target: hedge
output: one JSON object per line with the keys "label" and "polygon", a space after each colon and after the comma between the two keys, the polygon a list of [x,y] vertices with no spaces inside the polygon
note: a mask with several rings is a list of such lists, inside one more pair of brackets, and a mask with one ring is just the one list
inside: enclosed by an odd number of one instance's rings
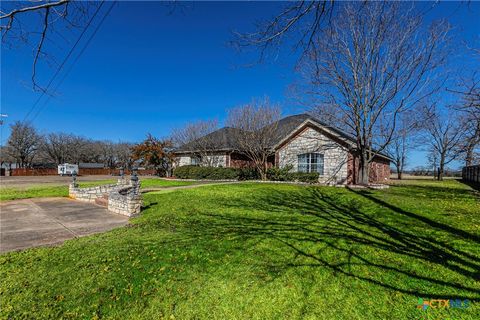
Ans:
{"label": "hedge", "polygon": [[268,169],[267,174],[267,179],[274,181],[291,181],[311,183],[317,183],[319,179],[319,173],[315,172],[310,173],[296,172],[290,172],[293,166],[287,166],[283,168],[272,168]]}
{"label": "hedge", "polygon": [[[256,180],[260,179],[260,176],[256,170],[252,168],[235,168],[213,167],[207,167],[187,165],[176,168],[174,172],[174,176],[179,179],[218,180]],[[270,168],[267,172],[267,179],[274,181],[294,181],[312,183],[318,183],[319,173],[312,173],[290,172],[291,167],[287,167],[285,168]]]}
{"label": "hedge", "polygon": [[308,173],[298,172],[294,172],[296,173],[292,173],[292,180],[289,181],[293,181],[309,183],[318,183],[319,181],[319,173],[317,172]]}
{"label": "hedge", "polygon": [[238,170],[233,168],[213,167],[207,167],[187,165],[188,166],[182,166],[175,169],[174,174],[176,178],[185,179],[196,179],[219,180],[229,180],[238,179],[239,175]]}

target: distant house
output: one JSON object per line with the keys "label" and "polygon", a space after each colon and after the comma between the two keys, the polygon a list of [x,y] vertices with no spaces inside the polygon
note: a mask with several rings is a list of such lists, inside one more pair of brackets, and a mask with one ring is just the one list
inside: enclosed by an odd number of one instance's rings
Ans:
{"label": "distant house", "polygon": [[[358,164],[355,140],[344,132],[330,126],[307,114],[300,114],[282,118],[277,125],[277,135],[273,137],[271,146],[272,154],[269,160],[270,165],[282,168],[289,166],[292,171],[303,172],[318,172],[320,176],[320,182],[331,184],[350,184],[354,182],[358,171]],[[236,168],[250,166],[251,164],[248,158],[240,152],[236,142],[235,133],[238,129],[226,127],[208,134],[204,139],[213,142],[214,147],[208,150],[207,154],[203,153],[203,157],[211,161],[206,161],[193,146],[199,144],[187,144],[176,150],[176,166],[191,165],[200,165],[213,162],[215,166],[230,167]],[[382,154],[378,154],[370,165],[370,182],[382,182],[388,179],[390,175],[390,158]]]}

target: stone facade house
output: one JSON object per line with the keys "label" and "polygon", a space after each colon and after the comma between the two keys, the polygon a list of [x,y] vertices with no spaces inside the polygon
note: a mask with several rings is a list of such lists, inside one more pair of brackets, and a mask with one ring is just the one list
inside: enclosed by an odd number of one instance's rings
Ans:
{"label": "stone facade house", "polygon": [[[300,114],[282,118],[277,125],[277,134],[272,139],[272,154],[269,160],[269,165],[281,168],[290,167],[292,171],[301,172],[318,172],[320,176],[319,182],[329,184],[352,184],[355,180],[358,173],[358,159],[355,149],[355,140],[343,132],[307,114]],[[235,129],[226,127],[213,132],[206,136],[206,140],[215,142],[215,147],[208,150],[201,156],[199,151],[188,144],[181,147],[175,153],[177,166],[190,165],[210,165],[226,167],[247,167],[251,165],[249,159],[240,152],[235,142]],[[387,180],[390,175],[390,158],[382,154],[378,154],[370,165],[370,181],[379,183]]]}

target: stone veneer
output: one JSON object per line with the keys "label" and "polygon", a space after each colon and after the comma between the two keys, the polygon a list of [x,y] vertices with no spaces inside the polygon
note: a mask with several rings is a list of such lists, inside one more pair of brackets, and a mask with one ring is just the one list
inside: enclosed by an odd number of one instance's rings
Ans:
{"label": "stone veneer", "polygon": [[278,162],[278,166],[282,168],[289,165],[293,166],[292,171],[298,171],[298,155],[306,153],[319,153],[324,155],[324,174],[319,177],[319,182],[333,185],[338,184],[347,184],[347,177],[348,149],[318,131],[310,127],[308,127],[283,146],[277,152]]}
{"label": "stone veneer", "polygon": [[108,202],[107,209],[113,212],[131,217],[140,214],[142,203],[141,193],[139,192],[140,184],[139,182],[134,185],[132,182],[125,179],[119,179],[117,184],[112,184],[83,188],[79,188],[78,185],[70,184],[69,189],[69,197],[81,201],[95,203],[95,200],[101,198],[108,198]]}
{"label": "stone veneer", "polygon": [[[215,154],[204,156],[209,159],[203,159],[202,163],[205,165],[208,163],[212,166],[215,167],[227,167],[227,155],[223,153],[218,153],[220,154]],[[191,156],[187,155],[183,155],[176,158],[176,164],[179,166],[191,165]]]}
{"label": "stone veneer", "polygon": [[141,194],[139,188],[139,183],[135,186],[132,185],[117,189],[109,193],[108,200],[108,210],[113,212],[119,214],[125,215],[130,217],[138,215],[141,212],[142,200]]}

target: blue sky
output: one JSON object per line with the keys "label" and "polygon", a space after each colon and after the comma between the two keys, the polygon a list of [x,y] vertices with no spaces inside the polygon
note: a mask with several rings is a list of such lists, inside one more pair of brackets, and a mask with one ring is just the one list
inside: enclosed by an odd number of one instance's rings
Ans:
{"label": "blue sky", "polygon": [[[255,61],[255,55],[246,53],[238,53],[226,44],[232,39],[231,30],[252,31],[254,21],[274,15],[279,3],[237,2],[225,2],[185,4],[183,9],[168,15],[169,8],[158,2],[118,2],[97,34],[59,89],[55,98],[50,99],[33,123],[42,132],[65,131],[91,138],[118,141],[140,141],[149,132],[159,137],[167,136],[172,129],[193,120],[216,118],[222,121],[228,108],[247,102],[253,97],[270,96],[271,100],[281,104],[285,114],[304,112],[303,107],[297,106],[288,94],[288,87],[296,77],[293,71],[296,56],[288,49],[283,50],[275,62],[245,67],[248,63]],[[32,51],[26,47],[12,48],[1,47],[1,112],[10,115],[2,129],[2,144],[8,138],[8,124],[23,119],[40,93],[32,91],[30,80],[31,73]],[[480,15],[479,3],[472,2],[457,9],[458,3],[440,4],[430,16],[449,18],[456,27],[455,31],[469,42],[480,33],[479,25],[475,18]],[[42,64],[39,68],[40,82],[47,83],[55,69]],[[416,152],[410,162],[410,166],[425,164],[422,153]],[[62,59],[71,45],[65,44],[54,52]],[[106,3],[101,11],[105,12],[110,4]],[[43,99],[37,107],[43,107]],[[457,68],[463,68],[460,61]]]}

